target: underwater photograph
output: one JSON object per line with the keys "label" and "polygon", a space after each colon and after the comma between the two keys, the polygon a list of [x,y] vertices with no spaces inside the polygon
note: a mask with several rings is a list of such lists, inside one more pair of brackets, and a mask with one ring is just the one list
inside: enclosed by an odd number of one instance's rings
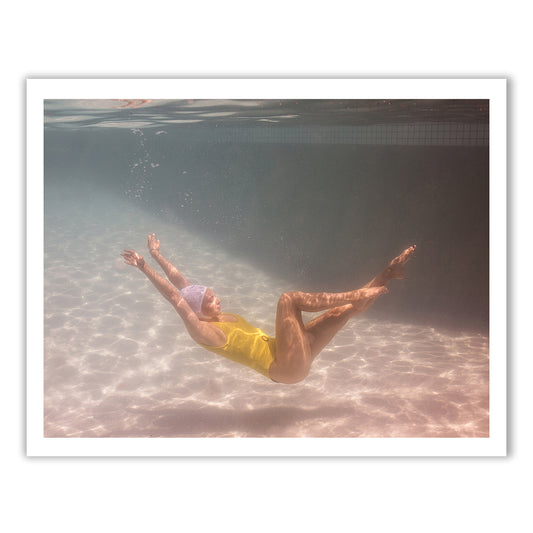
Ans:
{"label": "underwater photograph", "polygon": [[489,99],[199,99],[44,99],[44,190],[43,429],[45,438],[190,437],[489,438]]}

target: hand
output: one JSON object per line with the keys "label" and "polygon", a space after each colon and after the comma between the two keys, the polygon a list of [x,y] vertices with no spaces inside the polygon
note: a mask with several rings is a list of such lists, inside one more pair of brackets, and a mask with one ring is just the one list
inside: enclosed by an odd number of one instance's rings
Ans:
{"label": "hand", "polygon": [[130,250],[124,250],[125,253],[122,253],[121,256],[123,256],[126,264],[137,267],[142,270],[144,266],[145,262],[142,256],[135,252]]}
{"label": "hand", "polygon": [[148,248],[150,252],[151,253],[158,252],[160,248],[160,241],[155,238],[155,234],[150,234],[148,237]]}

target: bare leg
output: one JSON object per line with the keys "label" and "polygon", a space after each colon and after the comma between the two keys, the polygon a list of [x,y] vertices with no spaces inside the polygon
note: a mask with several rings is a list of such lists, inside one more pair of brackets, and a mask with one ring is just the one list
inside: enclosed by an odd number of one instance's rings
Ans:
{"label": "bare leg", "polygon": [[363,287],[370,287],[385,286],[393,279],[403,279],[405,276],[405,265],[408,260],[412,258],[416,250],[416,245],[413,245],[402,252],[399,256],[392,260],[390,264],[376,277]]}
{"label": "bare leg", "polygon": [[[356,306],[345,306],[332,309],[309,322],[305,326],[306,332],[312,336],[311,352],[315,358],[332,339],[335,335],[347,322],[352,317],[364,312],[376,301],[377,297],[374,298],[370,298]],[[376,277],[364,286],[364,288],[379,287],[384,287],[393,279],[402,279],[405,274],[405,264],[413,255],[416,249],[416,245],[408,248],[397,257]]]}
{"label": "bare leg", "polygon": [[[278,344],[278,358],[272,366],[270,372],[273,380],[289,383],[293,383],[305,378],[314,359],[346,323],[350,318],[367,310],[381,294],[388,292],[384,286],[393,279],[400,279],[404,277],[404,266],[414,253],[416,245],[407,249],[390,263],[385,270],[360,290],[336,294],[320,293],[316,294],[298,293],[288,293],[283,295],[279,302],[276,320],[276,337]],[[304,326],[301,311],[319,311],[328,308],[328,304],[330,309]]]}
{"label": "bare leg", "polygon": [[378,296],[372,298],[367,302],[361,302],[360,305],[349,304],[342,306],[336,307],[317,317],[303,326],[309,336],[311,345],[311,355],[313,360],[329,343],[340,330],[345,326],[349,319],[366,311],[374,302]]}
{"label": "bare leg", "polygon": [[381,294],[383,291],[375,291],[381,287],[363,287],[363,288],[351,291],[340,293],[328,293],[324,292],[314,293],[308,293],[296,291],[286,293],[281,297],[288,297],[297,309],[301,312],[316,312],[325,310],[347,304],[351,304],[357,302],[366,302],[373,296]]}
{"label": "bare leg", "polygon": [[320,311],[335,306],[335,308],[346,312],[346,321],[349,314],[353,314],[364,308],[369,300],[373,300],[389,291],[384,287],[376,287],[374,288],[365,288],[344,293],[310,293],[294,292],[284,293],[278,302],[276,318],[276,331],[277,357],[270,369],[270,375],[273,380],[285,383],[295,383],[306,378],[315,355],[312,345],[315,340],[314,335],[308,332],[302,321],[302,311]]}

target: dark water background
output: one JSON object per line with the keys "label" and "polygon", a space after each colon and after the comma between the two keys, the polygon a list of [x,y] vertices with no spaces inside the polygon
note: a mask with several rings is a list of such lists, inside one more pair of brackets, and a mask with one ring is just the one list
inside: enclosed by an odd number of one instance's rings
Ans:
{"label": "dark water background", "polygon": [[127,101],[105,105],[98,101],[47,101],[45,137],[45,187],[60,184],[63,190],[75,194],[80,181],[97,189],[120,194],[167,221],[180,219],[195,232],[269,273],[291,281],[295,289],[341,291],[364,284],[407,246],[417,243],[416,259],[409,264],[407,280],[390,284],[391,297],[383,298],[369,311],[373,315],[401,322],[422,323],[462,330],[488,331],[489,307],[489,185],[488,104],[484,101],[246,101],[230,102],[174,101],[169,102]]}

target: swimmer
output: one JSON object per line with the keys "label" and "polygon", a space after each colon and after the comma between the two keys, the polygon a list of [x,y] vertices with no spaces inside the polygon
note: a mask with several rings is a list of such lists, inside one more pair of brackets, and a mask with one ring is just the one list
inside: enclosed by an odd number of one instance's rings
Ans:
{"label": "swimmer", "polygon": [[[404,278],[404,265],[414,254],[416,246],[409,247],[397,257],[376,277],[360,289],[339,293],[308,293],[295,291],[282,294],[278,302],[275,322],[276,334],[275,338],[266,335],[262,330],[251,325],[238,315],[222,312],[220,301],[211,289],[202,285],[192,285],[179,270],[160,254],[160,240],[152,233],[148,238],[148,250],[167,276],[168,280],[157,273],[145,262],[142,256],[131,250],[124,250],[123,256],[126,263],[139,269],[171,304],[179,315],[192,339],[206,349],[252,368],[275,382],[289,384],[297,383],[307,378],[313,361],[349,319],[363,313],[382,295],[388,293],[387,285],[391,280]],[[301,312],[320,312],[324,313],[304,324]]]}

